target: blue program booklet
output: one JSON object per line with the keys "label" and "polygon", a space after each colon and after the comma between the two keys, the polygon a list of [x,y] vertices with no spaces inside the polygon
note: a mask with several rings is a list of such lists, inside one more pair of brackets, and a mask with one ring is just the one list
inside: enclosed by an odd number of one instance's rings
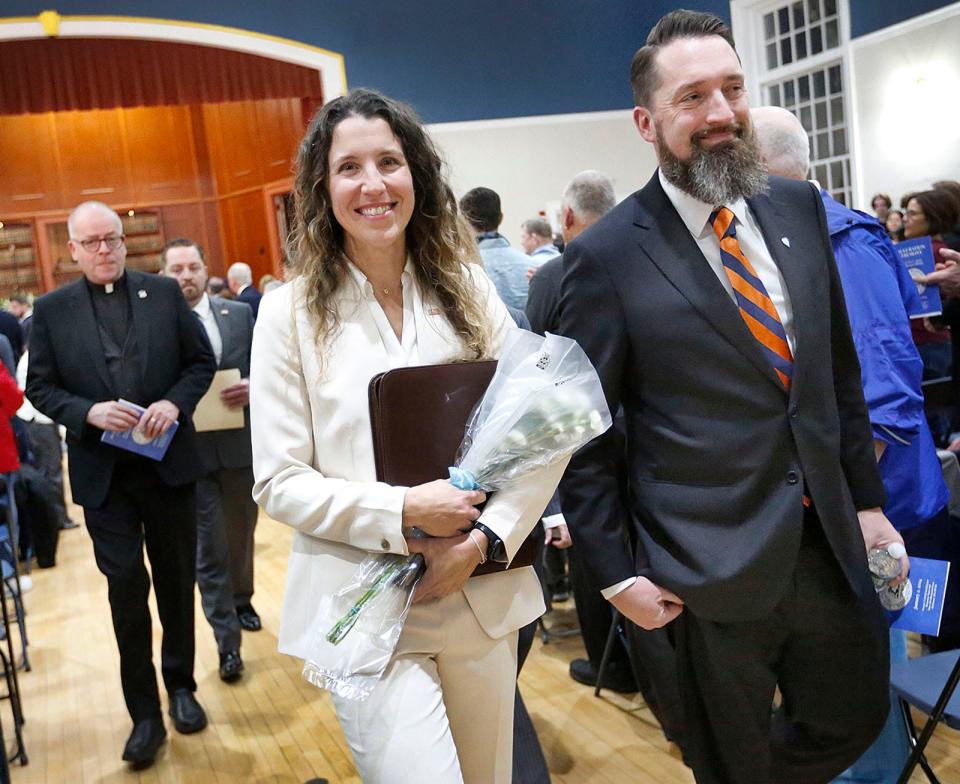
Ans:
{"label": "blue program booklet", "polygon": [[916,279],[919,275],[931,273],[935,270],[935,261],[931,238],[927,236],[900,242],[894,246],[897,252],[917,286],[920,303],[920,308],[909,312],[910,319],[942,314],[942,308],[939,287],[919,283]]}
{"label": "blue program booklet", "polygon": [[[102,442],[146,457],[158,461],[162,460],[178,427],[179,423],[175,421],[163,434],[152,439],[146,437],[139,423],[133,428],[123,431],[105,431],[101,438]],[[133,410],[141,417],[146,409],[134,403],[121,399],[119,403]]]}
{"label": "blue program booklet", "polygon": [[911,557],[909,580],[912,589],[912,593],[906,606],[901,610],[888,613],[893,628],[934,636],[939,634],[945,594],[951,564],[946,561]]}

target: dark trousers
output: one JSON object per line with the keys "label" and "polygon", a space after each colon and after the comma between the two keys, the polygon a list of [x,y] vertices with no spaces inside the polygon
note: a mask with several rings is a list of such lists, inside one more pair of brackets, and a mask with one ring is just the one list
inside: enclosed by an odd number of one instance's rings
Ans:
{"label": "dark trousers", "polygon": [[251,465],[237,468],[222,468],[207,475],[208,492],[214,495],[222,514],[228,552],[229,575],[233,590],[234,606],[249,604],[254,591],[254,537],[258,514],[258,508],[252,497],[254,478]]}
{"label": "dark trousers", "polygon": [[[613,607],[602,595],[601,590],[604,586],[599,586],[583,563],[576,545],[566,551],[569,555],[569,571],[571,590],[574,596],[579,627],[588,658],[595,668],[599,668],[613,618]],[[607,665],[612,671],[628,672],[631,665],[625,648],[618,638],[615,642]]]}
{"label": "dark trousers", "polygon": [[[746,784],[827,782],[854,762],[879,734],[889,710],[888,628],[877,598],[868,586],[864,599],[856,598],[827,544],[815,514],[805,520],[804,535],[793,580],[775,610],[763,620],[721,624],[703,619],[686,609],[676,623],[675,633],[680,689],[685,708],[685,746],[698,782],[712,784]],[[771,712],[776,686],[783,700],[776,712]],[[864,558],[863,580],[869,582]]]}
{"label": "dark trousers", "polygon": [[241,648],[241,628],[235,607],[234,592],[231,580],[228,556],[229,552],[223,488],[221,471],[215,471],[197,481],[197,553],[196,576],[203,612],[214,633],[220,655]]}
{"label": "dark trousers", "polygon": [[85,522],[93,543],[97,566],[108,580],[108,593],[114,629],[119,649],[122,687],[127,708],[134,722],[161,714],[158,688],[151,653],[151,619],[148,603],[150,580],[143,560],[143,548],[146,543],[163,635],[161,652],[163,681],[169,693],[179,689],[196,690],[193,672],[195,650],[194,635],[194,597],[196,546],[195,484],[172,487],[162,482],[144,458],[117,464],[106,500],[100,508],[84,508]]}
{"label": "dark trousers", "polygon": [[[547,765],[538,736],[520,693],[518,684],[515,694],[513,763],[512,784],[550,784],[550,777]],[[535,637],[538,623],[536,620],[518,630],[518,676],[528,655]],[[541,524],[537,524],[530,536],[536,537],[538,547],[535,559],[535,568],[541,577],[544,530]]]}

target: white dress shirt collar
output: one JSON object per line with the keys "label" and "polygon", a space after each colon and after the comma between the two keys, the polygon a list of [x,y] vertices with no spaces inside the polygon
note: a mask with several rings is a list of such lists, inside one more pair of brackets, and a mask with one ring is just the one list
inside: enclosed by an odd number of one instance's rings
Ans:
{"label": "white dress shirt collar", "polygon": [[745,200],[741,197],[732,202],[721,205],[712,205],[701,201],[682,190],[666,179],[661,169],[658,170],[659,181],[667,197],[674,206],[691,235],[697,238],[702,238],[707,227],[712,233],[713,229],[709,222],[710,215],[718,206],[725,206],[732,211],[737,219],[739,225],[747,225],[748,211]]}
{"label": "white dress shirt collar", "polygon": [[208,294],[205,291],[198,303],[193,307],[193,311],[203,320],[212,314],[212,309]]}

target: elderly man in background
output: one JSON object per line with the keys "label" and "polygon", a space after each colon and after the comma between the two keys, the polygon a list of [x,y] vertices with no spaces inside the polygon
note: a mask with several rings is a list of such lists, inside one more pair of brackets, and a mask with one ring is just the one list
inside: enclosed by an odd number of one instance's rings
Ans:
{"label": "elderly man in background", "polygon": [[227,274],[227,285],[237,301],[244,302],[249,305],[252,310],[254,321],[256,319],[262,294],[252,283],[252,271],[249,265],[243,262],[235,262],[229,268]]}
{"label": "elderly man in background", "polygon": [[[69,250],[84,276],[36,300],[27,381],[27,396],[36,409],[66,427],[72,497],[82,507],[98,567],[107,579],[113,624],[119,650],[123,695],[134,726],[122,755],[137,768],[151,765],[166,736],[152,655],[152,624],[148,602],[150,579],[143,561],[145,543],[163,632],[162,671],[175,728],[183,734],[201,731],[208,719],[194,696],[194,593],[196,550],[196,481],[202,474],[191,417],[215,372],[214,358],[175,281],[125,268],[126,254],[122,224],[116,212],[101,202],[84,202],[68,217]],[[104,433],[134,430],[135,444],[165,436],[177,424],[163,458],[159,461],[101,442]],[[145,408],[142,416],[121,399]]]}
{"label": "elderly man in background", "polygon": [[[923,364],[911,337],[908,309],[919,304],[916,287],[883,228],[874,218],[843,206],[820,188],[861,372],[879,467],[888,497],[884,512],[904,538],[910,554],[946,558],[946,545],[938,552],[929,552],[926,547],[934,538],[946,543],[951,523],[947,508],[948,495],[936,450],[925,416],[921,383]],[[751,112],[762,154],[770,174],[804,181],[809,170],[809,141],[803,126],[793,114],[779,107],[760,107]],[[881,735],[857,762],[836,780],[894,784],[909,752],[907,736],[892,696],[891,710]],[[906,632],[890,630],[891,660],[906,661]]]}

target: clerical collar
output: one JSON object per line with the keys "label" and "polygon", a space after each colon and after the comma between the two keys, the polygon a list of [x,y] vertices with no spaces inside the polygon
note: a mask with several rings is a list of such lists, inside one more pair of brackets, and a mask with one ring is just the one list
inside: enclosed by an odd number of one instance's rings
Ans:
{"label": "clerical collar", "polygon": [[84,279],[91,293],[97,294],[110,295],[118,292],[122,292],[126,290],[126,273],[124,272],[118,280],[105,284],[98,284],[91,282],[86,276]]}

